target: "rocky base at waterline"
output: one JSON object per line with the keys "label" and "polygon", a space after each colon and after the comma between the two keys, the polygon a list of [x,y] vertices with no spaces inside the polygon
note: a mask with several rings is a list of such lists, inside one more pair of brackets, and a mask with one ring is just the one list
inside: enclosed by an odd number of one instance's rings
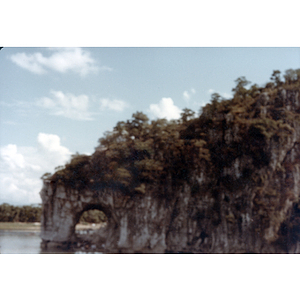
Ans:
{"label": "rocky base at waterline", "polygon": [[91,242],[87,241],[73,242],[58,242],[60,243],[52,242],[48,242],[42,241],[40,246],[41,248],[42,253],[54,253],[52,254],[61,253],[76,253],[80,252],[87,253],[106,253],[105,249],[102,247],[97,246]]}
{"label": "rocky base at waterline", "polygon": [[97,249],[110,253],[300,253],[300,118],[299,77],[292,82],[272,84],[262,88],[253,87],[249,90],[237,86],[233,100],[215,101],[205,107],[199,118],[188,118],[188,112],[178,122],[154,121],[150,123],[144,114],[135,114],[133,120],[118,124],[112,134],[101,140],[102,145],[92,156],[77,156],[61,170],[46,178],[41,193],[43,204],[41,235],[44,243],[77,244],[75,227],[84,211],[98,209],[104,212],[107,218],[107,226],[95,232],[91,245]]}
{"label": "rocky base at waterline", "polygon": [[104,245],[96,245],[94,241],[97,236],[97,231],[102,228],[103,228],[107,225],[104,221],[103,223],[93,224],[77,224],[75,230],[73,239],[65,242],[41,241],[41,249],[46,253],[52,252],[57,253],[63,252],[61,253],[69,252],[74,253],[79,251],[88,252],[97,252],[103,253],[105,250]]}

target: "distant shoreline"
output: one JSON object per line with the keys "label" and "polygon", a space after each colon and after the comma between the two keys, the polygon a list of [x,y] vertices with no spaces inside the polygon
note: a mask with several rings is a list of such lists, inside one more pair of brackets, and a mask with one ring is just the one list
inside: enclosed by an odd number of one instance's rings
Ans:
{"label": "distant shoreline", "polygon": [[40,231],[41,226],[40,222],[29,223],[27,222],[0,222],[0,230],[11,231],[32,231],[37,232],[35,231]]}
{"label": "distant shoreline", "polygon": [[[39,232],[41,229],[41,223],[39,222],[30,223],[26,222],[0,222],[0,231],[30,231]],[[90,229],[95,230],[101,228],[106,223],[100,223],[98,224],[77,224],[76,226],[76,230],[86,230]]]}

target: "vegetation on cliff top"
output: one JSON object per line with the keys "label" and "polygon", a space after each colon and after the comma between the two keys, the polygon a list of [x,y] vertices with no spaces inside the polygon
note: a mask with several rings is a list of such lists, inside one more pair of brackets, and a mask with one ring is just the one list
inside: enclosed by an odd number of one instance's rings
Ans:
{"label": "vegetation on cliff top", "polygon": [[[202,169],[209,170],[213,177],[217,180],[225,167],[229,167],[235,159],[243,155],[249,155],[256,167],[262,167],[268,165],[270,158],[266,150],[267,145],[272,139],[284,143],[293,130],[293,122],[299,122],[299,111],[293,112],[283,109],[284,105],[281,93],[288,90],[299,91],[300,83],[300,69],[294,70],[290,69],[285,72],[282,80],[280,71],[276,70],[272,73],[271,80],[263,88],[255,84],[249,87],[250,83],[244,76],[235,80],[236,86],[231,90],[235,93],[232,99],[226,100],[216,93],[212,94],[211,102],[200,110],[199,115],[187,108],[183,110],[180,119],[169,121],[165,119],[158,119],[150,122],[147,116],[141,112],[136,112],[130,120],[118,122],[112,131],[107,133],[99,140],[100,144],[92,156],[76,154],[64,167],[58,167],[55,175],[45,174],[43,178],[56,182],[60,182],[69,187],[79,189],[87,188],[98,189],[109,187],[119,190],[127,194],[138,193],[144,193],[148,183],[159,184],[177,185],[191,180],[192,175],[195,171],[199,173]],[[224,138],[224,132],[229,128],[238,128],[238,133],[234,136]],[[249,178],[252,173],[251,168],[244,169],[244,177]],[[261,109],[267,102],[272,103],[266,113]]]}

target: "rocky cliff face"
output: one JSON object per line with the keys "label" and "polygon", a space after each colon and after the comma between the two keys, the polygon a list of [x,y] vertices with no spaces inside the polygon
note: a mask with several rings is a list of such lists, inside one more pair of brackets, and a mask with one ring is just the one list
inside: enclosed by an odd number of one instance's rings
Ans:
{"label": "rocky cliff face", "polygon": [[[181,133],[181,139],[186,143],[196,140],[203,141],[203,147],[198,151],[206,153],[205,159],[201,158],[201,163],[191,166],[182,180],[176,181],[168,171],[164,181],[146,182],[133,193],[126,193],[121,189],[105,185],[94,189],[94,179],[90,179],[81,187],[67,185],[53,177],[45,179],[41,195],[43,203],[42,228],[41,237],[45,243],[76,243],[75,226],[84,211],[94,208],[102,210],[108,218],[108,224],[95,234],[93,242],[101,251],[120,253],[286,253],[300,253],[300,108],[299,86],[292,86],[283,88],[263,89],[253,97],[246,97],[242,102],[236,99],[220,102],[214,112],[208,111],[212,106],[207,107],[199,118],[191,120]],[[97,152],[88,161],[93,162]]]}

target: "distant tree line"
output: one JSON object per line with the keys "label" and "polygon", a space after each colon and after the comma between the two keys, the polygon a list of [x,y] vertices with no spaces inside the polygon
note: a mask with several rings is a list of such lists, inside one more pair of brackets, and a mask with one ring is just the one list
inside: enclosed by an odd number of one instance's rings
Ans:
{"label": "distant tree line", "polygon": [[95,209],[92,210],[90,210],[86,211],[82,214],[79,222],[82,223],[100,223],[108,221],[106,216],[102,211]]}
{"label": "distant tree line", "polygon": [[31,205],[19,206],[15,206],[4,203],[4,204],[0,205],[0,222],[40,222],[41,214],[42,209],[40,205],[38,206]]}
{"label": "distant tree line", "polygon": [[[0,205],[0,222],[40,222],[41,218],[42,208],[40,203],[38,206],[33,205],[17,206],[10,205],[6,203]],[[97,223],[106,222],[107,218],[103,212],[95,209],[96,210],[89,210],[84,212],[81,217],[80,220],[81,223]]]}

